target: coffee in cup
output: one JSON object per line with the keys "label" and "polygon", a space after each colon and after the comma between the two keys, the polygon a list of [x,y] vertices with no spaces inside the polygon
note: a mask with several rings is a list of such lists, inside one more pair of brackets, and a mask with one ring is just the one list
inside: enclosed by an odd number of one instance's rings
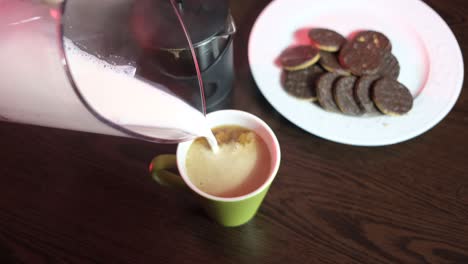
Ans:
{"label": "coffee in cup", "polygon": [[193,142],[188,151],[186,158],[186,166],[188,177],[197,188],[206,193],[217,197],[230,198],[239,197],[253,192],[265,183],[270,175],[272,167],[271,156],[267,145],[262,138],[253,131],[240,126],[221,126],[212,129],[219,145],[219,149],[216,153],[212,151],[207,141],[203,138],[199,138]]}

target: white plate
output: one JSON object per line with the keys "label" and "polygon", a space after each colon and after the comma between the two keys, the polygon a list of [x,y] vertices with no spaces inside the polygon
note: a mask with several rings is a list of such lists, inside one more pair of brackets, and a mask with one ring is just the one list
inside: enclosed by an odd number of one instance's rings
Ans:
{"label": "white plate", "polygon": [[[443,119],[453,107],[461,91],[464,73],[464,68],[461,50],[451,30],[438,14],[421,0],[277,0],[271,3],[261,14],[253,27],[249,42],[249,61],[254,78],[259,88],[268,101],[285,117],[301,128],[317,136],[340,143],[363,146],[380,146],[398,143],[415,137],[429,130]],[[346,36],[355,30],[370,29],[380,31],[389,37],[393,45],[393,52],[400,61],[401,69],[399,80],[410,89],[415,98],[413,111],[402,117],[376,116],[353,117],[326,112],[317,105],[299,100],[290,96],[281,88],[280,79],[281,69],[275,65],[275,61],[284,48],[296,43],[307,43],[307,28],[324,27],[333,29]]]}

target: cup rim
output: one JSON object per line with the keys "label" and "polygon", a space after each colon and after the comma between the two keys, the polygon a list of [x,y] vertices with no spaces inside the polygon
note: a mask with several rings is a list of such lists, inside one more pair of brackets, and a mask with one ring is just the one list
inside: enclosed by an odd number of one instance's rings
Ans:
{"label": "cup rim", "polygon": [[195,139],[185,142],[179,143],[176,154],[177,158],[177,166],[181,176],[187,186],[199,195],[208,199],[223,202],[236,202],[245,200],[256,196],[270,186],[277,174],[279,169],[281,158],[281,152],[278,140],[272,129],[262,120],[253,114],[244,111],[236,110],[220,110],[208,114],[207,117],[215,115],[234,114],[243,116],[246,118],[253,120],[265,130],[271,138],[271,142],[266,142],[270,149],[274,150],[274,153],[270,153],[273,159],[276,159],[270,174],[266,181],[259,187],[252,192],[241,196],[233,197],[221,197],[209,194],[201,190],[195,186],[184,172],[187,171],[182,168],[181,156],[184,154],[184,160],[186,156],[181,150],[181,145],[191,145]]}

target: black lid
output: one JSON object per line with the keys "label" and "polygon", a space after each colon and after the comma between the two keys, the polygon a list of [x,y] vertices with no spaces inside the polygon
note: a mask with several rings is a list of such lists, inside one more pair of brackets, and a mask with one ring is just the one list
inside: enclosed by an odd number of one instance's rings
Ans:
{"label": "black lid", "polygon": [[211,38],[224,30],[229,10],[228,1],[224,0],[139,0],[134,2],[133,15],[133,30],[139,42],[148,48],[161,49],[181,49],[188,48],[188,44],[177,16],[171,1],[175,3],[179,9],[179,12],[187,29],[193,44],[197,44]]}

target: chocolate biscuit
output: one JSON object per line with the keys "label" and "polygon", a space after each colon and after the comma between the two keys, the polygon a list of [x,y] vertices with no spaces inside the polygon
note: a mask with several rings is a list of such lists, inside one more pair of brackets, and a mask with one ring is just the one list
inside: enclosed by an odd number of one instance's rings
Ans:
{"label": "chocolate biscuit", "polygon": [[396,116],[402,115],[408,113],[412,109],[413,105],[413,98],[409,90],[402,84],[397,81],[387,77],[381,79],[375,83],[372,92],[372,98],[375,104],[379,110],[385,114],[389,115]]}
{"label": "chocolate biscuit", "polygon": [[331,52],[335,52],[339,51],[342,46],[347,40],[340,34],[335,31],[329,29],[321,28],[316,28],[309,31],[309,37],[313,44],[319,49],[325,51]]}
{"label": "chocolate biscuit", "polygon": [[334,97],[336,104],[342,113],[349,115],[357,116],[362,114],[363,112],[357,103],[354,98],[354,86],[358,77],[352,76],[341,77],[341,78],[337,80],[334,89]]}
{"label": "chocolate biscuit", "polygon": [[353,74],[358,76],[367,75],[373,75],[379,73],[383,59],[380,53],[375,51],[370,51],[364,48],[360,48],[358,44],[354,42],[349,42],[344,46],[340,52],[339,59],[340,63],[346,68]]}
{"label": "chocolate biscuit", "polygon": [[334,72],[343,75],[349,76],[351,73],[340,65],[337,55],[338,54],[323,51],[320,52],[320,56],[319,64],[325,69],[329,72]]}
{"label": "chocolate biscuit", "polygon": [[303,45],[301,46],[297,46],[288,48],[282,52],[279,58],[280,62],[282,66],[285,70],[292,71],[301,70],[309,67],[315,64],[319,60],[320,56],[319,51],[317,48],[310,46]]}
{"label": "chocolate biscuit", "polygon": [[320,105],[326,110],[332,112],[338,112],[340,111],[334,100],[333,95],[333,88],[336,80],[343,76],[336,73],[325,73],[319,77],[316,85],[317,91],[317,98]]}
{"label": "chocolate biscuit", "polygon": [[352,74],[359,76],[366,75],[372,75],[377,74],[381,71],[384,60],[384,56],[391,51],[392,47],[389,39],[381,33],[374,31],[364,31],[359,33],[350,41],[346,43],[340,51],[339,60],[344,67],[350,70]]}
{"label": "chocolate biscuit", "polygon": [[285,91],[289,94],[299,99],[313,101],[315,101],[317,98],[315,86],[317,80],[319,76],[325,72],[319,65],[314,65],[310,67],[302,70],[294,71],[283,71],[282,78],[282,85]]}
{"label": "chocolate biscuit", "polygon": [[363,31],[358,33],[354,36],[353,40],[355,40],[359,43],[361,47],[364,47],[369,50],[377,50],[383,53],[390,53],[392,49],[392,46],[390,41],[387,36],[379,32],[375,31],[367,30],[369,31]]}
{"label": "chocolate biscuit", "polygon": [[393,54],[389,53],[384,56],[384,57],[381,69],[380,68],[379,75],[380,75],[384,77],[388,77],[397,80],[399,76],[400,72],[400,65],[397,59]]}
{"label": "chocolate biscuit", "polygon": [[381,78],[379,75],[367,75],[359,78],[355,85],[354,92],[355,99],[358,104],[363,111],[367,113],[377,113],[379,112],[371,98],[371,90],[372,86],[375,82],[376,81]]}

